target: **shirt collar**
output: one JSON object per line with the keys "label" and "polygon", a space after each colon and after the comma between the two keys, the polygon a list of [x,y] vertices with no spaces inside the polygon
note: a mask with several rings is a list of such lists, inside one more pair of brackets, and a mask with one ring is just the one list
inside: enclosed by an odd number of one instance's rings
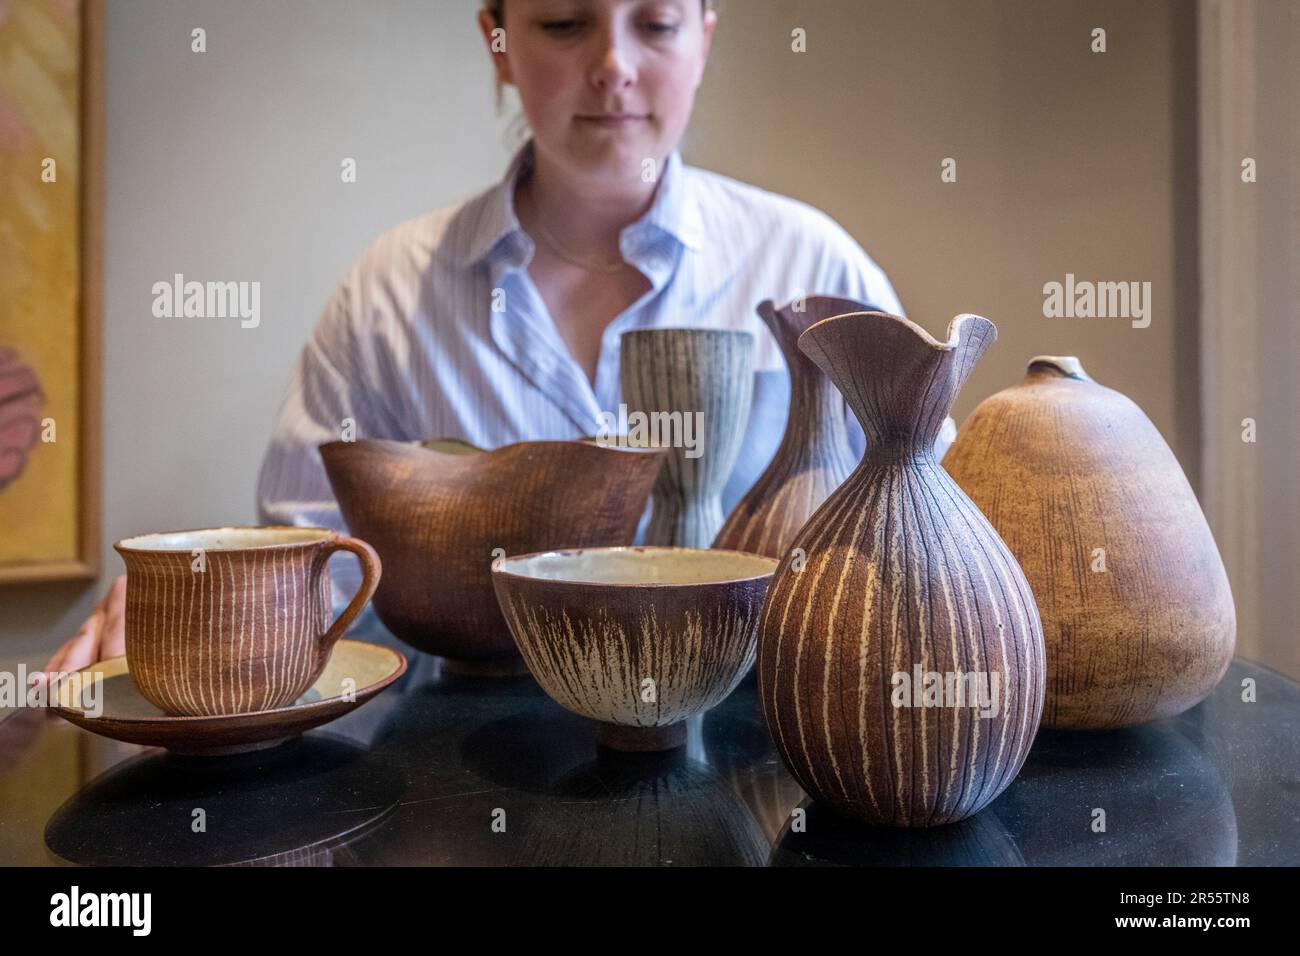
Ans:
{"label": "shirt collar", "polygon": [[698,251],[702,243],[702,229],[698,199],[690,191],[691,182],[679,151],[675,149],[667,157],[651,207],[639,221],[629,226],[625,231],[648,227],[655,229],[674,240],[683,247]]}
{"label": "shirt collar", "polygon": [[[502,181],[482,195],[477,221],[464,248],[462,265],[474,265],[486,259],[493,260],[513,258],[520,264],[528,258],[531,242],[521,227],[514,206],[515,187],[521,178],[531,174],[533,163],[533,143],[531,139],[516,152]],[[701,247],[702,231],[698,204],[690,192],[686,170],[679,151],[675,149],[667,158],[651,206],[641,218],[624,229],[622,239],[656,233],[666,236],[687,249],[697,250]]]}

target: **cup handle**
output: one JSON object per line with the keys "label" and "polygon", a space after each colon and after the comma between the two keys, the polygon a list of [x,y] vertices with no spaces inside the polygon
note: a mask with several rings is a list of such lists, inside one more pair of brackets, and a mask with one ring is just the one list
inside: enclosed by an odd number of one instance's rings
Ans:
{"label": "cup handle", "polygon": [[382,573],[382,565],[379,557],[373,548],[361,539],[345,536],[338,536],[326,543],[319,554],[316,575],[327,573],[328,558],[334,553],[340,550],[350,551],[356,555],[361,563],[363,579],[360,588],[350,603],[319,639],[319,650],[322,657],[329,652],[337,641],[354,621],[374,594]]}

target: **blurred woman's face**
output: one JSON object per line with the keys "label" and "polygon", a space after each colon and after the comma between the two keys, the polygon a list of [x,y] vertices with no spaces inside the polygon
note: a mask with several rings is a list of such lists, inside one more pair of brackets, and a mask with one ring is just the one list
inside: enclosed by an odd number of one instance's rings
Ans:
{"label": "blurred woman's face", "polygon": [[[700,0],[505,0],[505,51],[494,56],[502,81],[515,85],[539,151],[575,172],[614,185],[641,180],[644,159],[662,157],[675,148],[686,127],[707,57],[716,16],[703,10]],[[487,17],[484,28],[496,26]]]}

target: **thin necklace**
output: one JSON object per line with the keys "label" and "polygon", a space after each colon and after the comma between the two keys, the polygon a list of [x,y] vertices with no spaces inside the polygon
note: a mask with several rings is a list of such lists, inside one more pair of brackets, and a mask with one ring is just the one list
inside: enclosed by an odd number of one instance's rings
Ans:
{"label": "thin necklace", "polygon": [[527,197],[534,212],[535,225],[546,243],[557,256],[566,262],[590,272],[608,275],[618,273],[627,267],[627,261],[620,259],[615,262],[599,262],[571,253],[560,243],[546,226],[535,199],[532,195],[532,191],[528,190]]}

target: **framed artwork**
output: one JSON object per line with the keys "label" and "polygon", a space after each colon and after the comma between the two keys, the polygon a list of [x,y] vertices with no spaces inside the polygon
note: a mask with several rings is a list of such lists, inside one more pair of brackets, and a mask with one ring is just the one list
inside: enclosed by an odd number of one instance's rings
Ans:
{"label": "framed artwork", "polygon": [[0,584],[97,576],[100,523],[100,362],[103,162],[102,0],[0,0]]}

